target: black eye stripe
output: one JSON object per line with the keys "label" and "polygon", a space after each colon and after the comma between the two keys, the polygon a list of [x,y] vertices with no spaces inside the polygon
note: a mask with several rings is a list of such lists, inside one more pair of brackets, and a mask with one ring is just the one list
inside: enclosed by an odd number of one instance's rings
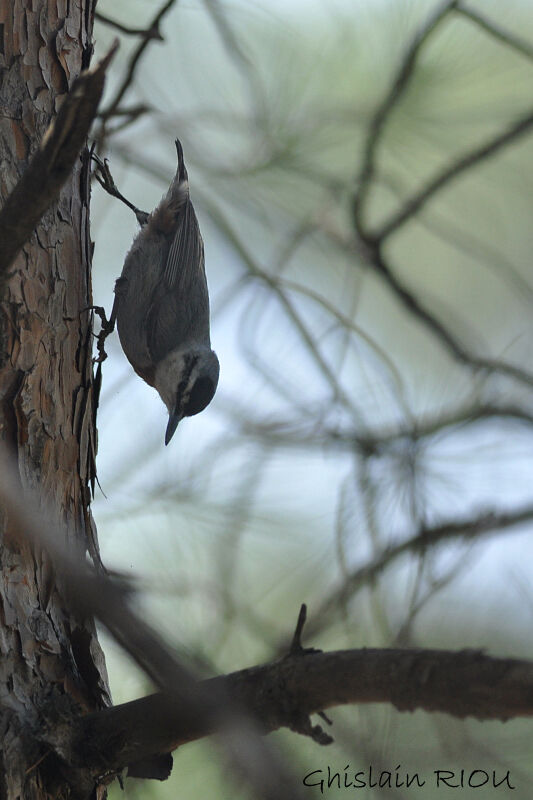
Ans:
{"label": "black eye stripe", "polygon": [[189,357],[191,356],[185,356],[185,370],[183,374],[182,378],[177,388],[176,396],[178,403],[186,389],[190,379],[193,370],[198,360],[197,356]]}

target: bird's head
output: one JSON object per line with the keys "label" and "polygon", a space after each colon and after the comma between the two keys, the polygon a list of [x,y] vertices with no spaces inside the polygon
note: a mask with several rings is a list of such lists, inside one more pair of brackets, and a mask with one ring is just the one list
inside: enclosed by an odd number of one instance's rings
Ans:
{"label": "bird's head", "polygon": [[169,419],[165,436],[165,445],[169,443],[180,421],[183,417],[196,415],[206,408],[213,398],[217,387],[219,376],[219,362],[215,353],[208,347],[174,350],[156,367],[155,386],[168,409]]}

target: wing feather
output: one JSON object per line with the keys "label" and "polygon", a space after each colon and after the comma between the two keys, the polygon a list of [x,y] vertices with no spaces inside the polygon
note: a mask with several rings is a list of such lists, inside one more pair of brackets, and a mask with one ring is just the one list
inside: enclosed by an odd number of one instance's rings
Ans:
{"label": "wing feather", "polygon": [[179,345],[197,337],[201,341],[209,338],[209,304],[205,272],[203,243],[193,206],[188,196],[179,211],[178,225],[174,236],[169,245],[162,280],[154,293],[147,320],[147,336],[148,346],[152,357],[156,363]]}

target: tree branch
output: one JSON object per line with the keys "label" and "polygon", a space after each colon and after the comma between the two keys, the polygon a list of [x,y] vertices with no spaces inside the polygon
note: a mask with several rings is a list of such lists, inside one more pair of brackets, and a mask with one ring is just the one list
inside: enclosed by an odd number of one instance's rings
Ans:
{"label": "tree branch", "polygon": [[[494,373],[499,373],[529,386],[533,386],[533,375],[525,370],[503,361],[478,356],[468,350],[431,311],[427,309],[411,290],[395,275],[384,255],[380,242],[369,244],[365,256],[367,261],[383,279],[395,295],[409,312],[427,327],[446,349],[457,361],[474,370],[483,370]],[[529,123],[533,126],[533,114]]]}
{"label": "tree branch", "polygon": [[[29,493],[24,493],[14,464],[0,448],[0,498],[3,512],[8,514],[13,536],[35,548],[45,549],[54,568],[55,580],[59,582],[73,612],[83,617],[96,616],[120,645],[126,650],[169,700],[178,705],[185,719],[207,728],[224,732],[221,743],[227,759],[236,772],[246,778],[258,796],[268,800],[287,800],[303,796],[281,758],[261,738],[255,722],[224,693],[219,693],[219,685],[196,681],[192,674],[183,666],[173,651],[129,604],[130,592],[122,583],[91,571],[77,553],[68,552],[62,544],[63,537]],[[72,715],[58,722],[43,719],[41,738],[60,757],[76,782],[76,769],[83,770],[86,783],[87,774],[103,774],[92,771],[90,755],[80,761],[72,751],[72,728],[77,726],[76,718]],[[92,752],[92,741],[84,741],[85,750]],[[141,770],[142,777],[155,777]],[[156,766],[158,771],[164,768],[159,761]]]}
{"label": "tree branch", "polygon": [[488,20],[477,11],[467,8],[460,1],[456,5],[456,11],[475,23],[487,33],[505,45],[514,49],[518,52],[530,59],[533,60],[533,46],[524,40],[499,27],[493,22]]}
{"label": "tree branch", "polygon": [[446,185],[466,171],[504,147],[512,143],[527,132],[533,127],[533,111],[530,112],[507,129],[480,146],[465,154],[448,165],[425,185],[405,201],[399,211],[394,214],[376,232],[363,234],[363,240],[381,243],[410,219],[439,191],[443,189]]}
{"label": "tree branch", "polygon": [[[346,252],[366,262],[383,280],[391,291],[411,314],[430,330],[454,359],[468,368],[475,370],[484,370],[488,373],[499,373],[528,386],[533,385],[533,374],[503,360],[480,357],[463,345],[438,318],[395,273],[384,252],[381,241],[373,235],[365,231],[361,234],[367,238],[344,237],[335,232],[322,227],[321,231]],[[358,228],[359,222],[354,219],[354,228]]]}
{"label": "tree branch", "polygon": [[[494,658],[475,650],[449,651],[438,650],[364,649],[324,653],[317,652],[285,658],[277,662],[254,667],[204,681],[200,685],[246,709],[251,716],[260,721],[263,734],[284,727],[294,728],[295,716],[313,714],[338,705],[365,703],[390,703],[401,711],[427,710],[445,712],[461,718],[472,716],[478,719],[501,719],[533,715],[533,662],[523,660]],[[181,745],[214,733],[212,722],[190,716],[189,709],[174,697],[156,694],[141,699],[93,713],[77,720],[72,729],[72,751],[77,758],[90,761],[97,770],[119,770],[129,763],[147,758],[152,754],[173,750]]]}
{"label": "tree branch", "polygon": [[[340,603],[345,602],[364,586],[375,581],[384,570],[403,555],[424,552],[447,541],[456,540],[471,541],[512,528],[533,520],[533,505],[527,505],[515,511],[509,512],[488,512],[472,518],[446,523],[430,528],[426,528],[407,538],[382,550],[374,559],[350,572],[341,585],[326,597],[308,622],[307,635],[316,635],[324,626]],[[285,651],[286,645],[281,645],[280,650]]]}
{"label": "tree branch", "polygon": [[139,28],[129,27],[109,17],[98,11],[95,11],[95,19],[127,35],[140,36],[146,39],[156,39],[162,42],[163,38],[159,30],[158,24],[154,25],[154,24],[146,28]]}
{"label": "tree branch", "polygon": [[419,442],[449,429],[465,428],[489,420],[506,420],[529,428],[533,427],[533,414],[518,406],[506,406],[481,402],[444,412],[439,415],[417,419],[415,423],[381,428],[377,431],[335,427],[330,425],[319,426],[302,424],[301,416],[264,419],[252,416],[248,407],[233,400],[221,407],[243,436],[252,436],[267,445],[298,447],[308,449],[330,447],[343,452],[357,452],[367,456],[385,454],[400,441]]}
{"label": "tree branch", "polygon": [[[159,26],[163,18],[178,0],[167,0],[155,15],[147,27],[141,41],[133,52],[128,64],[127,70],[123,80],[112,99],[106,108],[102,110],[99,116],[102,121],[102,129],[97,136],[97,140],[101,143],[105,130],[105,123],[118,112],[119,105],[134,79],[136,69],[149,43],[155,39],[163,41],[163,37],[159,34]],[[111,20],[106,19],[109,25]]]}
{"label": "tree branch", "polygon": [[376,169],[376,154],[381,141],[387,120],[406,89],[412,77],[416,63],[422,48],[430,36],[456,5],[457,0],[446,0],[437,9],[414,38],[404,57],[403,61],[398,70],[394,81],[389,91],[376,111],[368,129],[363,154],[362,163],[357,181],[357,188],[352,201],[352,209],[357,231],[364,239],[364,209],[371,183],[374,177]]}
{"label": "tree branch", "polygon": [[[376,158],[387,120],[412,78],[421,49],[435,30],[451,11],[456,10],[467,16],[474,16],[457,2],[443,2],[414,38],[398,70],[392,86],[375,113],[368,130],[360,169],[352,202],[353,223],[360,240],[367,248],[364,257],[382,277],[390,289],[408,310],[426,326],[436,336],[456,360],[474,369],[498,373],[533,386],[533,376],[513,365],[494,359],[478,357],[465,348],[450,330],[396,277],[383,252],[383,245],[388,238],[416,215],[432,198],[452,181],[473,167],[515,141],[533,127],[533,110],[490,140],[448,163],[444,168],[403,202],[398,210],[375,230],[368,230],[364,220],[368,196],[377,171]],[[478,23],[490,28],[482,19],[475,19]]]}

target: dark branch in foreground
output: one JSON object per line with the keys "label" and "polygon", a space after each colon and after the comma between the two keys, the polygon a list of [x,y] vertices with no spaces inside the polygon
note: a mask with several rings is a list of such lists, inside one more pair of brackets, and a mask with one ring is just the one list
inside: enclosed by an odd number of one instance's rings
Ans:
{"label": "dark branch in foreground", "polygon": [[[263,734],[285,726],[294,728],[294,714],[310,715],[338,705],[361,703],[390,703],[401,711],[423,710],[446,712],[455,716],[506,720],[512,717],[533,715],[533,662],[519,660],[492,658],[472,649],[455,652],[434,650],[362,649],[288,657],[274,663],[254,667],[204,681],[200,685],[232,700],[260,721]],[[213,725],[190,715],[189,709],[173,697],[157,694],[81,717],[71,730],[72,756],[77,759],[88,760],[99,770],[118,770],[128,764],[208,735],[214,731]]]}
{"label": "dark branch in foreground", "polygon": [[0,276],[4,276],[20,249],[28,239],[44,213],[56,199],[86,141],[89,129],[95,117],[104,86],[105,72],[118,46],[116,41],[107,55],[92,69],[81,73],[66,96],[56,117],[49,126],[38,149],[31,160],[25,172],[7,199],[0,213]]}
{"label": "dark branch in foreground", "polygon": [[[97,775],[111,775],[128,765],[135,776],[167,777],[170,764],[169,752],[180,745],[219,730],[227,754],[240,773],[245,774],[257,794],[267,800],[300,796],[298,788],[258,735],[285,726],[326,744],[331,739],[317,726],[311,726],[309,715],[340,704],[387,702],[402,710],[444,711],[459,717],[474,716],[480,719],[503,719],[533,715],[533,662],[492,658],[475,651],[380,650],[370,649],[324,653],[302,650],[300,642],[306,609],[301,610],[291,651],[280,661],[200,682],[195,681],[169,648],[132,609],[123,586],[94,573],[59,547],[57,531],[46,524],[27,496],[23,504],[12,464],[0,455],[0,496],[14,528],[32,544],[49,551],[56,573],[77,613],[96,614],[118,641],[163,691],[159,694],[84,716],[63,717],[60,725],[43,725],[41,741],[57,755],[79,788],[82,780],[86,797]],[[444,527],[433,538],[446,538],[457,532],[452,525]],[[506,521],[487,517],[482,523],[488,531]],[[427,547],[428,530],[418,536],[417,547]],[[533,508],[522,512],[523,519],[533,517]],[[416,543],[412,540],[401,547],[413,549]]]}
{"label": "dark branch in foreground", "polygon": [[[120,583],[95,573],[79,557],[74,557],[62,543],[68,540],[64,531],[48,522],[47,517],[28,493],[23,493],[15,465],[0,448],[0,501],[21,541],[47,552],[73,613],[83,616],[96,616],[120,645],[129,653],[170,702],[178,705],[184,718],[210,729],[223,731],[221,746],[228,762],[237,773],[246,779],[257,795],[265,800],[285,800],[302,797],[301,792],[283,761],[261,738],[255,722],[225,694],[219,694],[220,685],[196,681],[194,677],[181,663],[173,651],[130,605],[128,590]],[[91,767],[91,740],[83,741],[88,757],[79,761],[71,751],[71,730],[78,725],[77,715],[73,713],[69,719],[64,717],[58,726],[57,720],[46,720],[44,708],[40,735],[41,742],[59,757],[68,780],[77,788],[77,797],[94,796],[95,776],[105,774]],[[163,753],[163,765],[158,758],[154,774],[147,773],[145,764],[137,765],[136,775],[161,778],[161,771],[170,771],[169,756]],[[111,782],[113,775],[106,773],[105,783]],[[162,756],[160,748],[154,755]]]}

